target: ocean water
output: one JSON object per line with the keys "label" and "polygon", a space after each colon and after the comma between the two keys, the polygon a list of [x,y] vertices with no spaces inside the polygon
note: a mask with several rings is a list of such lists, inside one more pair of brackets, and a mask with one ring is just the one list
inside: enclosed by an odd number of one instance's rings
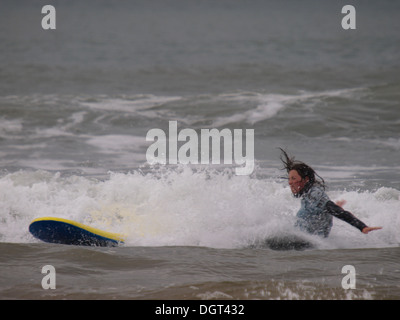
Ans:
{"label": "ocean water", "polygon": [[[130,1],[51,1],[56,10],[56,30],[43,30],[41,8],[49,1],[5,1],[0,5],[0,299],[14,299],[267,300],[333,300],[352,299],[375,300],[400,299],[400,162],[400,3],[388,0],[356,2],[356,30],[344,30],[341,25],[343,6],[349,1]],[[271,236],[300,233],[292,227],[300,202],[291,195],[280,160],[280,147],[312,166],[325,180],[331,200],[346,199],[345,207],[368,225],[384,227],[367,235],[335,218],[331,236],[325,240],[302,234],[315,247],[306,250],[276,251],[255,244]],[[236,175],[239,163],[201,164],[149,164],[146,155],[152,142],[145,138],[150,129],[160,129],[169,134],[169,121],[177,121],[178,132],[184,129],[254,130],[254,169],[250,175]],[[126,234],[124,246],[114,248],[78,247],[41,243],[28,233],[31,220],[45,215],[70,219],[104,230]],[[57,289],[43,289],[41,269],[50,264],[56,269]],[[356,288],[344,289],[342,267],[352,265],[356,272]]]}

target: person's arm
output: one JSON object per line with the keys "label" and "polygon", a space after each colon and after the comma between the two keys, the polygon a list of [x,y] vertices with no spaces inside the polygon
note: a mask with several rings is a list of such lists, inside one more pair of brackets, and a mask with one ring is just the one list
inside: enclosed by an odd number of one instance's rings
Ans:
{"label": "person's arm", "polygon": [[335,217],[340,219],[359,229],[362,233],[367,233],[374,230],[381,229],[381,227],[369,227],[364,223],[360,220],[356,218],[353,214],[347,211],[346,211],[340,206],[331,201],[327,201],[325,209],[326,208],[327,212]]}

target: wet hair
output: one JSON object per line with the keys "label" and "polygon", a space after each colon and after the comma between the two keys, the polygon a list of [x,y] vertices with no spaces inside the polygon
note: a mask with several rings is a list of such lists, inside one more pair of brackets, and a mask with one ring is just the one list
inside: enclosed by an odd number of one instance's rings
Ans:
{"label": "wet hair", "polygon": [[317,174],[311,167],[304,163],[300,161],[296,161],[294,157],[289,157],[287,153],[287,152],[280,148],[279,149],[281,150],[282,154],[280,157],[281,161],[283,162],[284,166],[283,170],[286,170],[288,174],[292,170],[298,171],[297,172],[303,180],[307,177],[309,178],[308,187],[310,187],[315,184],[318,184],[324,188],[325,188],[325,184],[324,179]]}

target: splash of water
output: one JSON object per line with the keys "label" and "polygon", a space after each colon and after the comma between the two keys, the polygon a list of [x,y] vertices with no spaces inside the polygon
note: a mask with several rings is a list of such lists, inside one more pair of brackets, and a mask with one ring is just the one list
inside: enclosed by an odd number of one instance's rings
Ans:
{"label": "splash of water", "polygon": [[[35,217],[52,216],[75,220],[106,231],[122,233],[127,236],[126,246],[204,246],[220,248],[234,248],[246,246],[260,239],[282,233],[294,231],[293,226],[294,218],[300,204],[291,195],[287,185],[276,179],[259,179],[247,176],[237,176],[228,170],[216,171],[194,169],[186,166],[182,168],[161,170],[145,173],[139,170],[128,173],[111,173],[107,179],[101,180],[83,176],[67,175],[45,171],[21,171],[1,176],[0,181],[1,196],[0,207],[0,241],[5,242],[27,243],[36,241],[28,232],[28,225]],[[346,209],[352,212],[367,224],[384,226],[383,230],[365,236],[356,229],[335,218],[331,236],[326,240],[315,240],[321,248],[377,247],[396,246],[400,243],[400,238],[397,227],[400,222],[398,214],[400,206],[400,191],[392,188],[381,188],[375,191],[333,191],[329,194],[333,200],[343,198],[347,200]]]}

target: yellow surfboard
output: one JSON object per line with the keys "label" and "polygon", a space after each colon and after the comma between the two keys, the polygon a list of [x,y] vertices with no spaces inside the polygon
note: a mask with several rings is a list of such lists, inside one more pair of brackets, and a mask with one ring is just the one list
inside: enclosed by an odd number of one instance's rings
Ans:
{"label": "yellow surfboard", "polygon": [[124,243],[125,238],[122,234],[106,232],[68,219],[49,217],[44,217],[33,220],[30,225],[29,228],[30,233],[36,238],[44,242],[70,245],[91,246],[117,246]]}

